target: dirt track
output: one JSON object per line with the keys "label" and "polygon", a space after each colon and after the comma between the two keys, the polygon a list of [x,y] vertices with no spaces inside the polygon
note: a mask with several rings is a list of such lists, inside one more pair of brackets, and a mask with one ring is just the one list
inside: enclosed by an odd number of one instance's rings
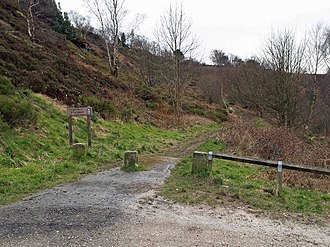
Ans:
{"label": "dirt track", "polygon": [[229,208],[210,208],[206,206],[196,207],[177,205],[157,196],[155,192],[163,182],[176,162],[176,158],[161,158],[150,171],[137,173],[123,173],[118,168],[87,176],[79,182],[56,187],[17,203],[0,209],[0,246],[125,246],[330,246],[330,226],[306,225],[291,221],[277,221],[247,213],[245,209]]}

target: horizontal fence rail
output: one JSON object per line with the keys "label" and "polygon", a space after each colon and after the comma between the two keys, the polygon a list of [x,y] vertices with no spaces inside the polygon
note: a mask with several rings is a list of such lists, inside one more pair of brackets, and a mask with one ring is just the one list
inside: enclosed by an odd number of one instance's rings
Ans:
{"label": "horizontal fence rail", "polygon": [[[219,153],[215,153],[211,152],[206,154],[208,154],[208,156],[212,155],[212,158],[216,158],[225,160],[229,160],[244,163],[252,164],[271,167],[277,168],[278,166],[278,161],[274,161],[257,159],[252,158],[240,157],[238,156]],[[306,172],[330,176],[330,169],[318,167],[306,166],[294,164],[282,163],[282,168],[292,170]]]}
{"label": "horizontal fence rail", "polygon": [[282,191],[283,175],[283,169],[293,170],[297,171],[313,173],[317,174],[330,176],[330,169],[318,167],[315,167],[300,165],[284,163],[281,161],[274,161],[249,158],[226,154],[210,152],[206,153],[207,152],[199,152],[197,151],[193,153],[192,172],[194,174],[212,174],[212,162],[214,158],[233,161],[237,162],[257,165],[270,167],[277,168],[277,187],[275,191],[275,195],[280,195]]}

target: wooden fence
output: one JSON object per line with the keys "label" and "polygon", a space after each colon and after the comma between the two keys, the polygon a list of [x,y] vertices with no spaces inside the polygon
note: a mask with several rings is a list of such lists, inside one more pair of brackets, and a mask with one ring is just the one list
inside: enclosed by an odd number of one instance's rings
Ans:
{"label": "wooden fence", "polygon": [[[193,168],[192,172],[197,173],[200,171],[212,171],[212,162],[214,158],[233,161],[244,163],[257,165],[277,168],[278,176],[278,193],[281,193],[282,187],[282,177],[283,169],[293,170],[318,174],[330,176],[330,169],[318,167],[293,164],[284,163],[281,161],[274,161],[257,159],[251,158],[241,157],[233,155],[219,153],[209,152],[208,153],[204,152],[194,152],[193,159]],[[207,160],[207,162],[204,161]]]}

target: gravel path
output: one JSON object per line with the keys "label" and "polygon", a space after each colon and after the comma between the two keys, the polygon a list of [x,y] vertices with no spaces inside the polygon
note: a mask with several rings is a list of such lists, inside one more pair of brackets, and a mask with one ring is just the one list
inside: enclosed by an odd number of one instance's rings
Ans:
{"label": "gravel path", "polygon": [[34,246],[142,246],[287,246],[330,246],[330,226],[309,225],[287,220],[277,221],[247,213],[246,209],[228,208],[212,208],[205,206],[196,207],[174,204],[156,195],[156,191],[170,173],[170,169],[175,165],[178,159],[162,157],[150,171],[135,173],[124,173],[117,168],[88,176],[76,183],[64,185],[41,193],[9,206],[0,208],[0,246]]}

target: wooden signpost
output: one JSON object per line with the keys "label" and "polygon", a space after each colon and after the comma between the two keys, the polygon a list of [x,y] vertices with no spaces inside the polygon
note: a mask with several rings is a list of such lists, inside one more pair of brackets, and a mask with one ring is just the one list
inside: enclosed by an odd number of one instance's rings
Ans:
{"label": "wooden signpost", "polygon": [[88,147],[91,147],[92,139],[91,121],[92,111],[92,107],[91,107],[87,106],[89,107],[75,108],[69,108],[67,109],[68,117],[69,138],[69,141],[70,145],[73,145],[73,130],[72,121],[73,117],[82,117],[87,116],[88,132]]}

